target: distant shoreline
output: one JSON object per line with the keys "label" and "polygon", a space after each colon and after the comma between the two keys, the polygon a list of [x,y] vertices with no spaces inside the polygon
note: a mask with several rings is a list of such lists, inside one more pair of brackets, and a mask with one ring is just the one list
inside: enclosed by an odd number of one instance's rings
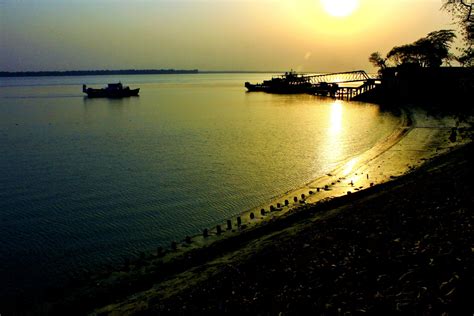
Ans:
{"label": "distant shoreline", "polygon": [[130,69],[126,70],[85,70],[63,71],[37,71],[15,72],[0,72],[0,77],[35,77],[42,76],[40,77],[49,76],[87,76],[94,75],[92,76],[105,75],[130,75],[153,74],[194,74],[199,72],[198,69],[186,70],[164,69],[145,69],[139,70]]}
{"label": "distant shoreline", "polygon": [[184,70],[166,69],[143,69],[141,70],[129,69],[127,70],[82,70],[60,71],[32,71],[16,72],[0,71],[0,78],[17,77],[36,77],[59,76],[91,76],[114,75],[132,75],[155,74],[221,74],[230,73],[234,74],[245,73],[283,73],[284,71],[231,71],[233,70],[225,71],[216,71],[208,70],[200,71],[197,69]]}

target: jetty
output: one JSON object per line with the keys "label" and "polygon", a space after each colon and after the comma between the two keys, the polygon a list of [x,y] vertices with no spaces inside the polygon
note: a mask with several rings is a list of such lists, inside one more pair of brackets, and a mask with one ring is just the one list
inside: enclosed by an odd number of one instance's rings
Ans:
{"label": "jetty", "polygon": [[361,99],[365,95],[377,88],[381,81],[369,76],[364,70],[358,70],[354,71],[308,75],[297,74],[292,71],[288,72],[283,75],[267,80],[259,84],[252,84],[246,81],[245,86],[249,92],[256,91],[261,91],[269,93],[305,93],[322,96],[327,96],[340,99],[353,100]]}
{"label": "jetty", "polygon": [[[317,87],[325,83],[335,85],[337,85],[337,89],[334,95],[337,99],[355,100],[363,95],[376,88],[378,84],[376,78],[370,77],[364,70],[356,70],[358,71],[343,72],[313,75],[307,76],[310,82],[316,87]],[[316,88],[313,94],[320,95],[326,95],[324,90],[320,92]]]}

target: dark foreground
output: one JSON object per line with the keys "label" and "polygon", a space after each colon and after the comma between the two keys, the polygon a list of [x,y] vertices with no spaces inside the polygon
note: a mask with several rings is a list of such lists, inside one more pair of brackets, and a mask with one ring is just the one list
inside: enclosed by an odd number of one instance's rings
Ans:
{"label": "dark foreground", "polygon": [[301,314],[348,315],[368,313],[379,315],[395,314],[428,315],[472,315],[474,308],[472,297],[474,290],[474,238],[473,229],[474,175],[472,163],[474,145],[470,144],[447,155],[437,158],[411,174],[382,185],[306,209],[257,229],[245,231],[237,237],[218,242],[207,248],[194,251],[180,257],[171,263],[165,263],[158,255],[127,266],[102,281],[95,279],[80,290],[65,290],[57,295],[55,303],[34,308],[37,314],[83,314],[110,304],[115,304],[95,311],[99,314],[113,312],[117,315],[128,314],[212,314],[216,313],[249,314]]}

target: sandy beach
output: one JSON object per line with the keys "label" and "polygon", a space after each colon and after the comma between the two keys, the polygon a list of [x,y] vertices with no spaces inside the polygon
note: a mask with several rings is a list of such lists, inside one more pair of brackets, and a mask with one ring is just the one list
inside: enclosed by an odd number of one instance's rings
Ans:
{"label": "sandy beach", "polygon": [[[442,178],[454,168],[453,158],[460,159],[465,172],[470,156],[463,153],[440,164],[439,160],[469,143],[471,137],[463,137],[460,125],[454,140],[452,130],[456,125],[455,118],[433,118],[417,110],[402,113],[398,128],[388,137],[363,154],[341,164],[336,170],[294,191],[283,194],[267,204],[241,215],[241,226],[237,228],[236,219],[232,219],[233,228],[229,230],[222,224],[220,234],[213,227],[208,230],[208,237],[196,236],[177,243],[175,249],[158,249],[156,253],[143,255],[139,258],[126,261],[122,267],[105,270],[72,284],[66,295],[56,294],[49,304],[41,304],[41,312],[58,313],[77,308],[79,314],[85,313],[123,315],[144,312],[186,312],[186,307],[194,312],[244,310],[252,312],[295,312],[294,305],[281,293],[273,299],[279,302],[275,310],[268,294],[281,289],[261,288],[269,280],[260,280],[261,275],[277,273],[278,285],[296,292],[287,275],[297,274],[297,279],[307,279],[298,269],[312,265],[299,257],[311,248],[314,261],[323,260],[324,264],[312,268],[311,273],[316,272],[325,278],[325,270],[320,268],[330,262],[334,251],[341,255],[347,270],[357,269],[351,262],[350,250],[363,240],[369,244],[363,256],[382,251],[383,245],[366,239],[385,232],[380,231],[380,216],[391,222],[393,218],[384,212],[400,212],[400,205],[430,200],[422,197],[417,201],[417,186],[424,187],[431,177],[425,169],[438,170],[441,180],[433,178],[433,184],[442,186],[453,180]],[[334,305],[314,301],[311,309],[320,312],[329,311],[338,312]],[[458,192],[448,198],[454,199],[460,194],[461,205],[473,202],[471,198]],[[357,228],[354,239],[347,238],[339,232]],[[330,287],[337,277],[321,280],[321,288]],[[398,307],[396,299],[385,307],[395,311]],[[353,280],[344,286],[349,287],[360,281],[355,275]],[[374,215],[379,222],[368,224]],[[403,230],[398,224],[394,226],[399,234]],[[265,302],[259,301],[259,294],[267,298]],[[354,312],[354,305],[348,304],[347,309]],[[433,193],[420,190],[420,196]],[[436,205],[438,196],[433,198],[431,205]],[[394,223],[388,223],[387,235]],[[247,302],[240,309],[239,300]],[[341,262],[331,264],[340,269]],[[266,209],[265,215],[261,215],[260,208]],[[302,287],[300,292],[313,291]],[[371,249],[372,243],[381,249]],[[284,207],[285,199],[289,201],[289,205]],[[247,297],[253,291],[254,299]],[[374,309],[366,306],[359,310]],[[339,246],[347,250],[336,251]],[[425,212],[420,218],[425,221]],[[331,236],[326,238],[325,230]],[[244,293],[237,291],[245,288]],[[272,204],[274,211],[269,211]]]}

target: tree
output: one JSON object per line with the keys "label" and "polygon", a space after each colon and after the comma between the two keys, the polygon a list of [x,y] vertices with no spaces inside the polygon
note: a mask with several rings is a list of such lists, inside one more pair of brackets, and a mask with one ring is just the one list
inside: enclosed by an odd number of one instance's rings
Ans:
{"label": "tree", "polygon": [[380,68],[381,71],[387,67],[386,62],[386,58],[383,58],[379,52],[373,52],[369,57],[369,62],[373,64],[376,67]]}
{"label": "tree", "polygon": [[456,37],[456,36],[453,30],[441,30],[429,33],[426,38],[427,42],[427,57],[429,60],[429,66],[440,66],[444,62],[448,64],[454,57],[450,52],[451,45]]}
{"label": "tree", "polygon": [[442,8],[451,13],[455,22],[460,26],[461,34],[463,41],[463,47],[457,49],[461,52],[461,55],[456,58],[459,63],[464,66],[474,66],[474,55],[473,51],[474,35],[474,5],[466,0],[446,0]]}
{"label": "tree", "polygon": [[461,26],[463,37],[465,41],[471,44],[474,40],[474,4],[468,2],[468,0],[446,0],[442,8],[451,13],[456,22]]}
{"label": "tree", "polygon": [[422,51],[426,49],[425,44],[420,42],[416,46],[414,42],[413,44],[408,44],[400,46],[396,46],[390,50],[387,55],[387,59],[393,62],[397,66],[404,64],[417,64],[421,66],[426,66],[423,56],[424,55]]}
{"label": "tree", "polygon": [[463,66],[466,67],[474,67],[474,50],[471,45],[471,47],[470,47],[465,48],[462,52],[462,55],[461,55],[456,58],[459,63]]}
{"label": "tree", "polygon": [[427,36],[418,40],[413,43],[395,47],[387,54],[387,58],[397,65],[406,64],[416,64],[422,67],[437,67],[441,66],[443,62],[449,63],[450,60],[453,59],[453,55],[449,53],[450,47],[456,36],[453,30],[442,30],[429,33]]}

